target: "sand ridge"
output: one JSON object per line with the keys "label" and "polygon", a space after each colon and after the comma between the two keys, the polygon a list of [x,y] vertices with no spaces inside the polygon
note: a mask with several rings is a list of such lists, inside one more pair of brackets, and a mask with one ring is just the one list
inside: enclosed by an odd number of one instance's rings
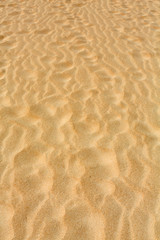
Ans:
{"label": "sand ridge", "polygon": [[160,2],[156,0],[133,1],[129,0],[34,0],[0,1],[0,240],[160,240],[160,107],[160,85],[159,81],[160,69]]}

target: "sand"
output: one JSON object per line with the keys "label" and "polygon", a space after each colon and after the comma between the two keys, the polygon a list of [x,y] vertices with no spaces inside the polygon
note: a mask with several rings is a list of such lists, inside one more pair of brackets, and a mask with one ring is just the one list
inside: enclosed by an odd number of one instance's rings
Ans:
{"label": "sand", "polygon": [[0,7],[0,240],[160,240],[160,0],[32,0],[0,0]]}

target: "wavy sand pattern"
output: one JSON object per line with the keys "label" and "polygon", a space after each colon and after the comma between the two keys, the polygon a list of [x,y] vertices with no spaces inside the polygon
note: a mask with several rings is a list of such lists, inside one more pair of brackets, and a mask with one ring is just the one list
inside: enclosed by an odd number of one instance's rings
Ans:
{"label": "wavy sand pattern", "polygon": [[154,0],[16,0],[0,0],[0,7],[0,240],[160,240],[160,78],[160,0]]}

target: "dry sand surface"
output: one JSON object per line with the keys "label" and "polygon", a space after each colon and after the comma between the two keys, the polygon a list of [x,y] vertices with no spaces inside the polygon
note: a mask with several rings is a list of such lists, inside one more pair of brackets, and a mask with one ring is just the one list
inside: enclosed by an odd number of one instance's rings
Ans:
{"label": "dry sand surface", "polygon": [[0,240],[160,240],[160,0],[154,0],[0,0],[0,7]]}

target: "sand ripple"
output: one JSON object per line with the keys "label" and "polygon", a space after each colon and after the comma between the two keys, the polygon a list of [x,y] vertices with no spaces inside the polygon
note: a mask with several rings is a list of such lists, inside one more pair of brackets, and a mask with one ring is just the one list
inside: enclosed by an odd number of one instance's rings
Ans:
{"label": "sand ripple", "polygon": [[160,1],[119,0],[20,0],[16,1],[8,0],[0,2],[0,158],[0,240],[160,240],[160,84],[159,80],[160,72]]}

